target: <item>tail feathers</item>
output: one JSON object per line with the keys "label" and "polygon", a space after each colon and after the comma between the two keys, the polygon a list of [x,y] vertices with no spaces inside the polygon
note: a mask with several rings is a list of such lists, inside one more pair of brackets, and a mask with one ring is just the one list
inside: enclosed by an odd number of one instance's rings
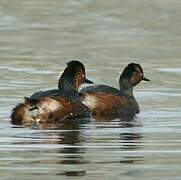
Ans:
{"label": "tail feathers", "polygon": [[24,103],[20,103],[22,104],[18,104],[12,111],[11,117],[12,123],[17,124],[21,124],[23,122],[32,122],[36,120],[39,116],[40,114],[39,107],[35,105],[31,105]]}
{"label": "tail feathers", "polygon": [[15,123],[22,122],[24,118],[25,113],[26,115],[26,110],[27,106],[26,108],[25,104],[21,103],[22,104],[19,104],[12,110],[11,119],[13,123]]}

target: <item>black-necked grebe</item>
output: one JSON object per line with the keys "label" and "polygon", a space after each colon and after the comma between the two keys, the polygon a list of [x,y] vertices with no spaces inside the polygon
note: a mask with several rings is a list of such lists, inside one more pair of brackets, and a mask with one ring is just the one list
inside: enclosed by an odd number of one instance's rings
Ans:
{"label": "black-necked grebe", "polygon": [[78,61],[72,61],[68,63],[67,62],[67,66],[59,80],[58,89],[38,92],[33,94],[30,98],[25,98],[25,102],[18,105],[14,108],[12,114],[11,113],[12,122],[16,124],[26,123],[33,122],[43,122],[54,121],[56,120],[61,121],[69,118],[73,118],[79,116],[85,116],[90,115],[90,111],[88,107],[81,103],[78,92],[79,86],[84,83],[91,83],[93,82],[87,79],[86,78],[84,65]]}
{"label": "black-necked grebe", "polygon": [[129,113],[130,114],[135,114],[139,112],[139,107],[133,95],[133,87],[137,85],[140,81],[144,80],[145,81],[149,81],[149,79],[145,78],[141,67],[139,64],[131,63],[125,68],[120,77],[119,82],[119,89],[112,87],[104,85],[99,85],[91,86],[84,88],[80,91],[81,101],[92,110],[93,114],[99,116],[104,115],[108,115],[112,114],[116,115]]}

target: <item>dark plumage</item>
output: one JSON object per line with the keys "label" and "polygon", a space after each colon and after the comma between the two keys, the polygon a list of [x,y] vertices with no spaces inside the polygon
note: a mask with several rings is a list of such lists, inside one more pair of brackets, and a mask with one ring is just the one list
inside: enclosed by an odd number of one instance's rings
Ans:
{"label": "dark plumage", "polygon": [[67,62],[67,66],[60,78],[58,85],[59,89],[50,90],[46,91],[42,91],[34,93],[30,98],[25,97],[25,102],[18,105],[13,109],[11,116],[12,122],[16,124],[26,123],[39,122],[61,121],[80,116],[90,116],[90,110],[86,105],[82,104],[79,97],[78,90],[81,84],[85,83],[93,83],[86,79],[85,70],[84,66],[81,62],[77,61],[72,61],[68,63]]}
{"label": "dark plumage", "polygon": [[129,114],[134,114],[139,112],[139,107],[133,95],[133,87],[137,85],[140,81],[144,80],[145,81],[149,81],[148,79],[144,77],[143,71],[140,65],[139,64],[131,63],[124,69],[120,77],[119,82],[119,89],[105,85],[100,85],[90,86],[85,88],[80,91],[81,101],[91,109],[94,115],[99,116],[114,114],[114,115]]}

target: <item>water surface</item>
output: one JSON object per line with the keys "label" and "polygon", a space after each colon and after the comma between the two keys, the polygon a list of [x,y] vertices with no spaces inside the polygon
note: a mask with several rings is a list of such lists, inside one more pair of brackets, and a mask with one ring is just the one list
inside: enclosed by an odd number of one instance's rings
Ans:
{"label": "water surface", "polygon": [[[40,179],[44,180],[55,179],[69,179],[71,175],[76,179],[135,179],[181,179],[180,167],[181,163],[181,86],[180,82],[181,70],[181,26],[180,22],[181,12],[181,2],[177,0],[129,0],[125,1],[121,0],[96,0],[84,0],[61,1],[31,0],[25,1],[21,0],[7,1],[0,1],[0,128],[0,173],[1,179]],[[59,77],[65,67],[65,63],[73,59],[78,59],[86,65],[87,76],[97,84],[102,83],[118,87],[118,79],[121,72],[126,65],[131,62],[138,62],[144,67],[145,75],[152,81],[139,84],[135,89],[135,94],[142,112],[128,122],[124,122],[119,119],[98,122],[94,119],[81,123],[65,123],[57,125],[33,125],[28,127],[11,125],[9,117],[11,110],[17,103],[22,102],[24,96],[28,96],[37,90],[55,88]]]}

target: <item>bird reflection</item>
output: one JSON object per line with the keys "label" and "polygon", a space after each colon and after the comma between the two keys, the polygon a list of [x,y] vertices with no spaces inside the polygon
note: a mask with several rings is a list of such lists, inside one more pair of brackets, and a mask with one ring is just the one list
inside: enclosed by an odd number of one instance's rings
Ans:
{"label": "bird reflection", "polygon": [[143,138],[142,134],[138,130],[141,125],[132,117],[132,121],[123,121],[120,127],[124,129],[122,133],[120,133],[120,139],[121,145],[120,149],[124,150],[126,152],[130,151],[134,152],[126,156],[122,156],[122,161],[121,159],[120,163],[137,163],[141,161],[143,161],[143,157],[139,154],[137,153],[140,148],[141,148],[140,143],[141,145],[141,139]]}
{"label": "bird reflection", "polygon": [[[56,147],[56,154],[58,154],[58,156],[56,160],[44,161],[44,160],[39,163],[43,163],[72,165],[78,165],[88,163],[86,160],[85,161],[83,155],[85,152],[85,148],[84,150],[83,144],[85,140],[83,136],[81,136],[81,126],[84,124],[89,122],[91,120],[88,118],[83,118],[81,119],[73,119],[65,122],[59,123],[50,123],[28,124],[21,124],[21,126],[26,127],[30,127],[33,129],[38,130],[35,138],[40,138],[40,141],[36,141],[36,142],[32,141],[32,144],[38,143],[42,144],[56,144],[63,145],[58,148],[58,151]],[[79,166],[75,166],[75,169],[70,168],[65,171],[61,170],[55,175],[77,176],[84,176],[87,172]],[[55,153],[55,151],[50,150],[49,152],[51,153]],[[43,134],[43,138],[42,140],[42,136]],[[37,135],[38,133],[39,137]],[[23,144],[22,141],[21,144]]]}
{"label": "bird reflection", "polygon": [[125,114],[113,115],[113,116],[109,114],[108,116],[96,116],[94,117],[99,128],[109,129],[110,128],[112,130],[116,128],[118,128],[120,129],[119,140],[120,145],[119,149],[126,155],[121,156],[121,160],[118,162],[123,163],[137,163],[141,161],[143,161],[143,157],[139,154],[138,153],[140,148],[141,148],[140,144],[143,137],[139,129],[142,126],[139,122],[138,124],[137,118],[135,115],[131,114]]}
{"label": "bird reflection", "polygon": [[[61,149],[58,150],[61,155],[63,154],[66,157],[58,162],[61,164],[71,164],[78,165],[87,163],[87,161],[85,161],[82,155],[83,154],[85,153],[85,148],[83,147],[83,143],[85,140],[81,135],[80,130],[81,132],[81,122],[77,123],[73,122],[69,123],[66,123],[62,124],[62,127],[64,131],[65,129],[64,133],[63,131],[59,133],[59,143],[65,145],[65,147]],[[68,170],[61,173],[56,174],[58,175],[75,176],[83,176],[87,173],[86,172],[85,170]],[[62,156],[58,157],[61,158],[61,157]]]}
{"label": "bird reflection", "polygon": [[[44,150],[48,151],[49,154],[56,154],[56,158],[54,159],[49,158],[48,161],[46,158],[38,162],[41,164],[59,164],[61,168],[57,170],[54,174],[58,175],[69,176],[86,176],[85,164],[92,163],[85,159],[86,148],[84,143],[86,139],[85,130],[83,125],[90,122],[93,119],[86,118],[58,123],[52,123],[30,124],[23,124],[24,127],[29,126],[33,129],[37,129],[36,134],[32,134],[32,139],[36,137],[36,141],[32,140],[32,143],[46,144],[50,145],[55,144],[59,146],[54,149],[44,149],[40,151],[44,154]],[[113,133],[116,128],[118,128],[113,136],[109,135],[108,140],[108,146],[111,139],[112,138],[114,144],[118,137],[118,148],[120,152],[120,157],[114,161],[108,157],[97,161],[95,164],[97,166],[98,164],[105,165],[105,163],[126,164],[131,164],[138,163],[143,160],[143,157],[138,153],[140,148],[141,141],[143,137],[139,130],[141,126],[138,122],[135,116],[131,115],[125,115],[120,117],[113,120],[113,116],[106,119],[96,119],[96,121],[91,122],[91,127],[93,124],[95,128],[99,131],[99,129],[105,133],[112,131]],[[98,141],[99,136],[101,141],[103,137],[101,133],[97,136],[94,131],[95,129],[91,129],[92,142],[94,143]],[[113,153],[118,150],[111,147],[107,149],[102,148],[102,152],[105,153],[111,149]],[[107,144],[107,139],[104,139],[106,142]],[[27,143],[25,140],[24,142],[26,145]],[[117,147],[117,140],[116,142],[116,149]],[[23,142],[21,141],[19,144]],[[96,145],[99,146],[99,144]],[[97,157],[97,155],[94,156]],[[94,159],[94,157],[91,158]]]}

